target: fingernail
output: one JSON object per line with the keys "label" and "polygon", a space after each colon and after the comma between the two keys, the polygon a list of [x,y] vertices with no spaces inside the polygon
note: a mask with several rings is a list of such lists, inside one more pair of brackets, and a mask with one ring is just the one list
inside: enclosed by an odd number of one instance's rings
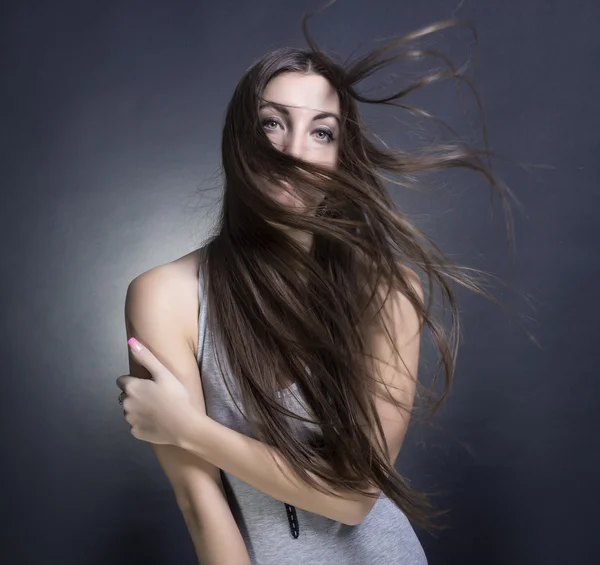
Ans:
{"label": "fingernail", "polygon": [[135,351],[137,352],[142,351],[143,347],[134,337],[131,337],[127,342],[130,347]]}

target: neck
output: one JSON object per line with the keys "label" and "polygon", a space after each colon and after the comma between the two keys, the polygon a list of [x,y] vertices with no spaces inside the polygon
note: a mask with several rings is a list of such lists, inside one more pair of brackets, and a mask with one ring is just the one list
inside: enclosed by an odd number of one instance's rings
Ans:
{"label": "neck", "polygon": [[302,230],[290,228],[284,225],[276,223],[271,224],[275,226],[280,230],[284,232],[301,245],[302,248],[308,252],[311,247],[313,239],[313,235],[309,232]]}

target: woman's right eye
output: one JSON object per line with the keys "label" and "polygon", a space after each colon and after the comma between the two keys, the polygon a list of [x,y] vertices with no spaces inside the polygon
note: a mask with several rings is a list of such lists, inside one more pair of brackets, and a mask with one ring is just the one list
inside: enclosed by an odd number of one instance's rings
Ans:
{"label": "woman's right eye", "polygon": [[[267,129],[275,129],[278,124],[279,126],[279,122],[276,120],[272,118],[269,118],[262,120],[262,123],[263,127],[267,127]],[[267,126],[271,124],[275,124],[275,126],[273,127],[269,127]]]}

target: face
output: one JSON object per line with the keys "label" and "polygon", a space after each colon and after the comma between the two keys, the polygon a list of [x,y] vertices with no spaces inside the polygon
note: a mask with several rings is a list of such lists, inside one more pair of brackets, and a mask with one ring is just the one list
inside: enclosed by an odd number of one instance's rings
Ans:
{"label": "face", "polygon": [[[338,164],[340,123],[339,112],[339,100],[336,92],[325,78],[319,75],[291,72],[278,75],[267,84],[262,96],[264,100],[259,111],[259,119],[267,136],[278,150],[302,160],[330,168],[336,168]],[[293,187],[283,183],[283,186],[269,186],[271,196],[282,204],[296,208],[303,208],[302,202],[294,192]]]}

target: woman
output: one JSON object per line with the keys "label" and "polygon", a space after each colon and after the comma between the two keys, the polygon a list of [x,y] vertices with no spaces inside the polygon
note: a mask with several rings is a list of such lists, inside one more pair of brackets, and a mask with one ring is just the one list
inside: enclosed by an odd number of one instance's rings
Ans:
{"label": "woman", "polygon": [[[128,286],[125,321],[131,350],[130,374],[117,378],[125,417],[135,438],[150,442],[172,485],[201,563],[314,564],[422,564],[428,562],[409,521],[426,528],[440,527],[432,521],[440,514],[393,469],[416,404],[428,391],[417,380],[421,329],[428,328],[439,353],[445,381],[436,409],[449,391],[456,353],[459,318],[449,279],[485,295],[473,277],[453,264],[397,210],[382,180],[408,185],[416,173],[461,166],[483,173],[501,196],[505,196],[481,158],[487,152],[471,150],[458,143],[409,153],[382,148],[368,139],[360,121],[357,102],[392,104],[406,93],[435,79],[459,75],[447,61],[449,72],[429,75],[402,91],[376,101],[356,92],[355,84],[389,62],[435,54],[411,46],[414,40],[459,22],[451,21],[429,28],[383,47],[345,68],[318,50],[305,30],[310,50],[286,48],[273,51],[254,64],[240,80],[227,109],[222,145],[225,192],[217,234],[199,250],[142,274]],[[453,314],[449,334],[431,312],[431,299],[437,287]],[[387,55],[392,48],[401,49],[400,55]],[[398,175],[389,180],[381,172]]]}

